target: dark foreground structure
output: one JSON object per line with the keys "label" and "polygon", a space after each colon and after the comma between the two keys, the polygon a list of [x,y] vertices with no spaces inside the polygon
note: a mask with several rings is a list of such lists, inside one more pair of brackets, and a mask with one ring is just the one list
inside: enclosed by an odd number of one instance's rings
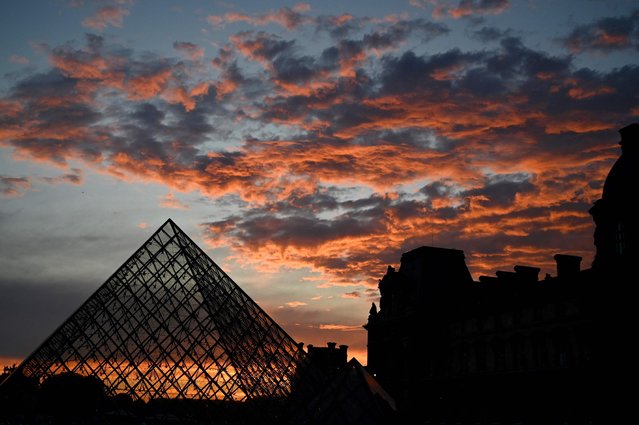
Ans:
{"label": "dark foreground structure", "polygon": [[389,421],[394,411],[389,398],[358,363],[347,363],[347,347],[330,343],[326,349],[309,346],[308,354],[172,221],[168,220],[82,305],[39,347],[0,383],[0,423],[156,423],[301,423],[374,424]]}
{"label": "dark foreground structure", "polygon": [[591,269],[580,270],[581,257],[556,254],[557,274],[539,280],[539,268],[519,265],[512,271],[498,271],[495,277],[481,276],[478,282],[473,281],[466,265],[463,251],[425,246],[402,254],[399,271],[390,267],[378,285],[381,296],[379,312],[374,304],[365,327],[368,331],[368,369],[396,400],[403,419],[418,417],[420,423],[471,424],[479,423],[526,424],[564,424],[617,423],[615,418],[636,418],[630,393],[622,384],[636,363],[633,337],[636,333],[634,289],[639,248],[639,217],[635,206],[639,185],[639,123],[620,129],[622,154],[607,176],[602,196],[590,210],[596,225],[594,236],[596,256]]}

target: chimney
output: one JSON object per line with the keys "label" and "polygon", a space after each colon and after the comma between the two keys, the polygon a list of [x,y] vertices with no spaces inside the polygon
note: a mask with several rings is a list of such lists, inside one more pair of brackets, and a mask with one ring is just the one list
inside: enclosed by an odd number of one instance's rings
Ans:
{"label": "chimney", "polygon": [[327,342],[327,345],[330,350],[335,350],[337,344],[334,342]]}
{"label": "chimney", "polygon": [[571,277],[577,275],[580,271],[580,265],[582,257],[578,256],[562,254],[553,255],[557,265],[557,276],[560,278],[566,278]]}
{"label": "chimney", "polygon": [[540,268],[520,265],[516,265],[514,268],[516,275],[525,281],[530,282],[538,282],[538,275],[540,271]]}

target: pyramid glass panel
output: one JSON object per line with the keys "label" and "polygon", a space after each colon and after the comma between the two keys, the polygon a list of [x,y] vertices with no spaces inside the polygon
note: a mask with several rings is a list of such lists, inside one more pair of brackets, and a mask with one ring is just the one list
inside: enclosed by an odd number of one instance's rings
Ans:
{"label": "pyramid glass panel", "polygon": [[43,380],[53,375],[68,372],[95,376],[103,381],[109,394],[127,393],[137,399],[174,398],[237,400],[287,397],[290,393],[304,353],[279,325],[274,321],[172,221],[168,220],[68,319],[33,353],[19,366],[17,372]]}

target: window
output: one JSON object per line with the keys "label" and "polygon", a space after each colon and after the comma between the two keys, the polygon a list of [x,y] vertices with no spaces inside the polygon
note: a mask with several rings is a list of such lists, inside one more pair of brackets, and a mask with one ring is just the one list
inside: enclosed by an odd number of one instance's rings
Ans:
{"label": "window", "polygon": [[499,371],[503,371],[506,366],[505,343],[499,339],[495,339],[493,343],[493,350],[495,370]]}
{"label": "window", "polygon": [[617,225],[615,236],[616,248],[616,253],[620,256],[624,254],[626,241],[625,242],[624,233],[624,227],[623,223],[619,222]]}
{"label": "window", "polygon": [[511,341],[512,351],[513,365],[513,369],[518,370],[523,370],[527,368],[527,358],[525,338],[522,334],[518,334],[513,337]]}
{"label": "window", "polygon": [[500,315],[500,322],[502,327],[505,328],[509,328],[513,326],[513,314],[510,312],[505,312]]}
{"label": "window", "polygon": [[482,340],[475,345],[476,363],[476,367],[477,371],[485,371],[487,367],[487,362],[486,355],[487,349],[486,345]]}
{"label": "window", "polygon": [[542,369],[546,368],[547,365],[546,362],[547,351],[545,337],[540,334],[535,334],[532,339],[533,353],[533,363],[535,368]]}
{"label": "window", "polygon": [[469,355],[469,350],[467,346],[464,345],[460,347],[460,371],[463,375],[464,374],[468,373],[469,369],[470,356]]}

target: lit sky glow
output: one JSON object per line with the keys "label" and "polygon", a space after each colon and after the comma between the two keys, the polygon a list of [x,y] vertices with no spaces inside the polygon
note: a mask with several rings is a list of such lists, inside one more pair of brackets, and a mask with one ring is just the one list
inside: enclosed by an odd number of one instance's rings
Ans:
{"label": "lit sky glow", "polygon": [[1,2],[0,8],[0,364],[24,358],[170,216],[251,296],[297,340],[322,346],[328,341],[351,345],[350,352],[365,364],[365,323],[371,302],[377,300],[377,282],[389,264],[397,266],[401,253],[425,244],[463,249],[474,278],[525,263],[554,274],[553,253],[583,255],[585,267],[593,261],[592,221],[587,211],[600,195],[604,177],[619,154],[617,129],[639,119],[639,9],[634,1],[454,0],[278,2],[107,0]]}

